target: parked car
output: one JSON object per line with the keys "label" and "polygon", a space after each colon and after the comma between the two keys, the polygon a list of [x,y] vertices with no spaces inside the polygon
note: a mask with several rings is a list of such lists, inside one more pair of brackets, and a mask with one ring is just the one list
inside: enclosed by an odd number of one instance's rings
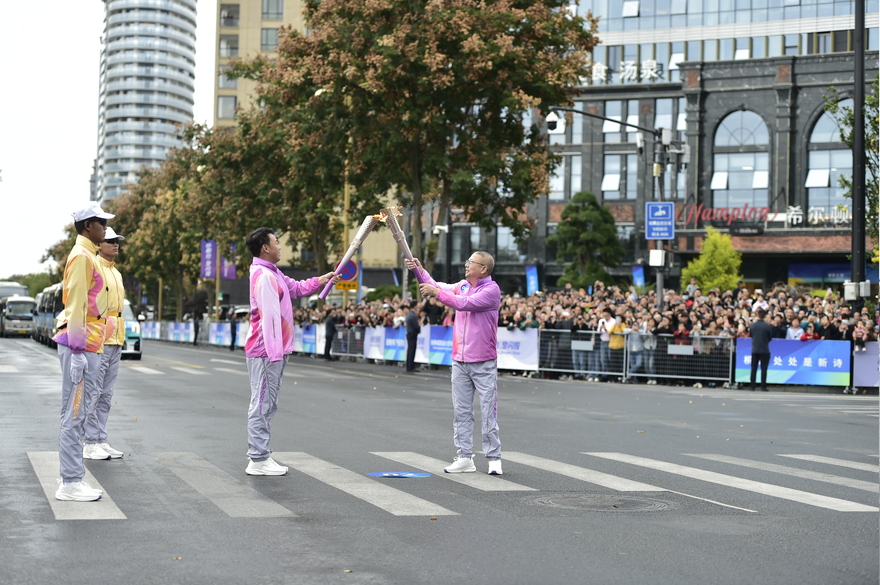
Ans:
{"label": "parked car", "polygon": [[122,317],[125,323],[126,334],[125,335],[125,342],[122,348],[121,358],[128,358],[136,360],[140,360],[142,355],[142,343],[141,324],[134,314],[130,303],[126,298],[122,313]]}

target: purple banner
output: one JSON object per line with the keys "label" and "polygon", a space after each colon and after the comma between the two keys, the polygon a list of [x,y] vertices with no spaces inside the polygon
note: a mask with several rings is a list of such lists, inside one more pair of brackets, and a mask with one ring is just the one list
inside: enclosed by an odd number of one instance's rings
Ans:
{"label": "purple banner", "polygon": [[221,261],[221,278],[232,280],[237,278],[235,262],[236,244],[231,244],[232,259],[222,258]]}
{"label": "purple banner", "polygon": [[201,240],[201,266],[200,277],[204,279],[216,279],[217,255],[217,243],[213,240]]}

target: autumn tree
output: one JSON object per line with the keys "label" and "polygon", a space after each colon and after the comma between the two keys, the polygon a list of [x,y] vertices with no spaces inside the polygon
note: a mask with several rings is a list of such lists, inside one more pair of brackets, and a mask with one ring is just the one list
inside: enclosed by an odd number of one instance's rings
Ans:
{"label": "autumn tree", "polygon": [[[547,191],[548,176],[559,160],[549,152],[537,127],[523,128],[524,115],[529,109],[570,103],[571,89],[587,71],[587,54],[596,42],[596,20],[573,16],[563,0],[526,1],[498,0],[437,0],[415,3],[402,0],[320,0],[306,2],[307,35],[288,28],[282,32],[275,63],[263,59],[236,67],[240,73],[261,83],[258,93],[268,105],[278,104],[299,114],[308,124],[295,122],[296,150],[320,149],[331,140],[338,145],[348,143],[348,171],[351,182],[366,196],[381,197],[395,186],[407,195],[414,211],[413,236],[416,255],[422,253],[421,209],[426,197],[439,197],[441,218],[450,204],[467,210],[468,220],[493,230],[500,222],[522,238],[530,226],[520,218],[525,205]],[[322,173],[338,173],[335,162],[314,158]]]}
{"label": "autumn tree", "polygon": [[615,219],[607,208],[599,204],[595,196],[590,191],[583,191],[574,195],[563,211],[555,234],[547,238],[547,242],[557,250],[557,263],[564,263],[570,258],[562,276],[557,280],[557,285],[562,286],[570,283],[574,289],[590,287],[597,280],[605,281],[610,278],[605,268],[617,266],[624,252],[617,236]]}
{"label": "autumn tree", "polygon": [[712,226],[707,226],[707,232],[699,256],[682,269],[681,282],[682,291],[686,288],[689,283],[691,277],[695,277],[702,290],[718,289],[722,291],[735,289],[738,282],[743,278],[740,272],[742,256],[733,246],[731,236],[720,232]]}

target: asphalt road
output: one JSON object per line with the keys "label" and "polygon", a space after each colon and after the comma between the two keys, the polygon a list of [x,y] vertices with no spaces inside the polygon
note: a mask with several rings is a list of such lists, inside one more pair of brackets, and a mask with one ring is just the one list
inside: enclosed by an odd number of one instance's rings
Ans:
{"label": "asphalt road", "polygon": [[[499,409],[505,476],[487,476],[485,458],[476,456],[477,473],[451,476],[441,470],[453,457],[448,372],[436,370],[407,376],[399,367],[291,357],[271,437],[276,459],[292,468],[285,477],[247,477],[245,418],[250,392],[242,353],[147,342],[143,361],[123,361],[109,422],[110,444],[126,453],[122,460],[85,462],[91,479],[105,490],[105,498],[95,504],[54,501],[61,374],[54,352],[30,340],[0,339],[0,445],[0,583],[177,584],[467,583],[472,584],[877,584],[878,576],[878,396],[779,393],[536,380],[510,376],[499,378]],[[428,477],[373,477],[376,472],[430,473]]]}

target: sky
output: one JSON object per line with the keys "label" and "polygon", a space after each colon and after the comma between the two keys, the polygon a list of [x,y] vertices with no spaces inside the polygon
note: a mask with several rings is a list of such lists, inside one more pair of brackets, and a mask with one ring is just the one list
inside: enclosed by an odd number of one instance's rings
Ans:
{"label": "sky", "polygon": [[[39,262],[46,250],[64,237],[64,227],[72,222],[71,213],[89,201],[89,181],[97,151],[98,100],[101,39],[104,26],[104,3],[100,0],[42,0],[36,21],[33,2],[5,2],[0,27],[0,54],[5,55],[0,98],[0,203],[4,225],[0,230],[0,281],[12,275],[44,272],[55,267],[53,262]],[[216,27],[216,1],[198,0],[194,110],[194,119],[201,123],[213,123],[214,40]]]}

